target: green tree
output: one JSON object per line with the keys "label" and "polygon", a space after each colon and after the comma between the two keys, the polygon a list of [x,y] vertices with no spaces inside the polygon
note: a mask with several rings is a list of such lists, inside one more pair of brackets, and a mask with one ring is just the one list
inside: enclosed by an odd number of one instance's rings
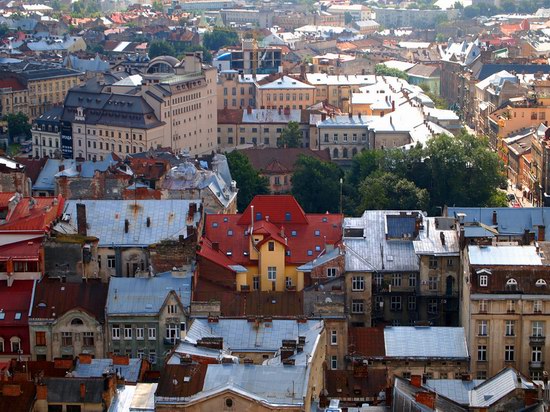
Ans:
{"label": "green tree", "polygon": [[413,209],[426,210],[429,204],[429,195],[427,190],[419,188],[411,181],[391,173],[386,172],[384,173],[375,173],[364,179],[359,188],[360,203],[357,213],[361,214],[364,210],[383,209],[394,209],[398,210]]}
{"label": "green tree", "polygon": [[307,156],[300,156],[295,166],[295,171],[292,178],[292,193],[306,212],[313,213],[338,212],[340,208],[340,180],[343,176],[343,172],[336,164],[320,160],[320,159]]}
{"label": "green tree", "polygon": [[4,117],[4,120],[7,121],[8,129],[8,135],[11,141],[12,140],[17,137],[24,137],[28,139],[31,138],[31,127],[28,116],[20,112],[16,114],[9,114]]}
{"label": "green tree", "polygon": [[4,36],[10,32],[10,30],[7,24],[3,23],[1,24],[0,25],[0,38],[4,37]]}
{"label": "green tree", "polygon": [[212,32],[205,33],[203,39],[203,45],[209,50],[218,50],[226,46],[231,46],[239,44],[239,38],[238,34],[235,30],[224,28],[215,27]]}
{"label": "green tree", "polygon": [[152,11],[158,12],[162,12],[164,11],[162,2],[160,1],[154,1],[152,5]]}
{"label": "green tree", "polygon": [[175,56],[176,52],[173,46],[166,41],[162,40],[160,41],[155,41],[151,43],[149,47],[149,51],[148,56],[152,59],[159,56]]}
{"label": "green tree", "polygon": [[353,19],[353,17],[351,13],[346,11],[344,15],[345,23],[347,25],[352,23]]}
{"label": "green tree", "polygon": [[302,138],[302,133],[299,127],[299,123],[292,121],[290,121],[286,127],[281,131],[280,137],[277,141],[277,146],[280,148],[286,147],[289,148],[296,148],[300,147],[300,142]]}
{"label": "green tree", "polygon": [[259,175],[257,171],[253,168],[248,159],[244,154],[235,150],[227,154],[226,154],[232,178],[236,181],[238,189],[239,189],[237,197],[237,209],[242,212],[256,195],[267,194],[269,193],[269,185],[267,179]]}
{"label": "green tree", "polygon": [[203,46],[197,45],[187,45],[189,46],[182,47],[178,47],[176,51],[178,55],[178,59],[182,60],[186,52],[191,52],[198,51],[202,52],[203,58],[203,62],[207,63],[211,63],[212,61],[212,55],[210,51]]}
{"label": "green tree", "polygon": [[400,70],[392,68],[390,68],[383,64],[377,64],[375,67],[375,75],[389,76],[401,78],[405,80],[408,80],[408,75],[404,72]]}

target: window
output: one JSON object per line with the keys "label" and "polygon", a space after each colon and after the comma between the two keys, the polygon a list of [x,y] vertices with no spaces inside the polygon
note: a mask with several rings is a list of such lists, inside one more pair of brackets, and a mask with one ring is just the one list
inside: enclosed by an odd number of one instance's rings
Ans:
{"label": "window", "polygon": [[115,268],[115,256],[113,255],[108,255],[107,258],[107,267],[113,269],[111,268]]}
{"label": "window", "polygon": [[428,289],[431,291],[436,291],[438,288],[438,277],[436,276],[429,276],[428,281]]}
{"label": "window", "polygon": [[478,322],[478,336],[487,336],[488,334],[488,321],[486,320],[481,320],[479,321]]}
{"label": "window", "polygon": [[542,347],[540,346],[534,346],[532,347],[531,360],[533,362],[542,362]]}
{"label": "window", "polygon": [[477,349],[477,360],[480,361],[487,361],[487,346],[485,345],[479,345]]}
{"label": "window", "polygon": [[352,300],[352,313],[364,313],[364,301],[362,300]]}
{"label": "window", "polygon": [[506,320],[505,323],[505,336],[515,336],[515,321],[513,320]]}
{"label": "window", "polygon": [[286,277],[285,280],[285,285],[287,289],[291,288],[292,286],[292,278],[290,277]]}
{"label": "window", "polygon": [[507,311],[511,313],[515,312],[515,301],[513,300],[508,300],[507,303]]}
{"label": "window", "polygon": [[0,338],[0,353],[4,352],[4,342],[3,338]]}
{"label": "window", "polygon": [[547,285],[546,281],[543,279],[538,279],[535,284],[538,287],[546,287]]}
{"label": "window", "polygon": [[225,401],[225,408],[233,408],[234,404],[233,399],[229,398],[226,398]]}
{"label": "window", "polygon": [[62,346],[72,346],[72,332],[63,332],[61,333],[62,341]]}
{"label": "window", "polygon": [[542,313],[543,309],[543,302],[540,300],[535,300],[533,303],[533,309],[534,313]]}
{"label": "window", "polygon": [[84,332],[83,335],[83,346],[90,347],[94,346],[94,332]]}
{"label": "window", "polygon": [[487,378],[487,371],[480,370],[479,372],[478,370],[476,376],[478,380],[486,380]]}
{"label": "window", "polygon": [[139,340],[143,340],[144,338],[144,329],[142,328],[136,328],[136,339]]}
{"label": "window", "polygon": [[156,354],[156,350],[152,349],[150,349],[149,352],[149,360],[151,364],[156,364],[156,359],[157,361]]}
{"label": "window", "polygon": [[408,299],[408,309],[409,311],[413,311],[416,310],[417,305],[416,296],[409,296]]}
{"label": "window", "polygon": [[338,273],[338,268],[327,268],[327,277],[336,277]]}
{"label": "window", "polygon": [[332,329],[330,337],[330,341],[331,345],[337,345],[337,331]]}
{"label": "window", "polygon": [[336,355],[332,355],[331,358],[331,368],[332,370],[336,370],[338,365],[337,358],[337,356]]}
{"label": "window", "polygon": [[394,287],[399,287],[401,286],[402,276],[401,274],[395,273],[392,275],[391,285]]}
{"label": "window", "polygon": [[409,278],[409,287],[416,287],[417,281],[417,275],[413,273],[411,275],[410,273],[408,280]]}
{"label": "window", "polygon": [[364,277],[362,276],[356,276],[352,277],[352,291],[363,291],[365,286],[364,281]]}
{"label": "window", "polygon": [[125,325],[124,328],[124,338],[125,340],[129,340],[132,339],[132,329],[131,325]]}
{"label": "window", "polygon": [[38,346],[46,346],[46,333],[44,332],[36,332],[35,335],[35,345]]}
{"label": "window", "polygon": [[156,328],[148,328],[148,339],[151,340],[156,340]]}
{"label": "window", "polygon": [[260,286],[260,277],[258,276],[254,276],[253,279],[253,290],[259,290]]}
{"label": "window", "polygon": [[432,269],[437,269],[438,267],[438,258],[435,256],[429,256],[429,268]]}
{"label": "window", "polygon": [[177,314],[178,310],[177,309],[177,305],[171,304],[167,306],[168,312],[168,314]]}
{"label": "window", "polygon": [[112,330],[112,339],[115,340],[119,340],[120,338],[120,329],[118,325],[113,325]]}
{"label": "window", "polygon": [[487,311],[488,305],[488,301],[486,300],[482,300],[480,301],[479,302],[479,312],[484,313],[488,312]]}
{"label": "window", "polygon": [[274,251],[275,249],[275,242],[268,242],[268,250],[270,251]]}
{"label": "window", "polygon": [[512,278],[506,282],[506,289],[509,290],[517,290],[518,284],[516,279]]}
{"label": "window", "polygon": [[316,237],[320,236],[320,230],[316,230],[315,229],[314,234]]}
{"label": "window", "polygon": [[167,324],[166,327],[166,338],[170,343],[174,344],[179,337],[180,333],[180,326],[177,324]]}
{"label": "window", "polygon": [[10,339],[11,350],[13,353],[17,353],[20,351],[21,347],[21,339],[18,337],[13,337],[11,338]]}
{"label": "window", "polygon": [[428,308],[428,313],[433,314],[437,314],[438,312],[438,303],[437,299],[429,299],[427,304]]}
{"label": "window", "polygon": [[274,281],[276,280],[277,268],[272,266],[269,266],[268,269],[268,280]]}
{"label": "window", "polygon": [[514,345],[506,345],[505,348],[505,361],[508,362],[513,362],[514,360]]}
{"label": "window", "polygon": [[402,310],[402,303],[401,296],[391,296],[391,298],[390,307],[392,311],[398,311]]}
{"label": "window", "polygon": [[375,297],[375,305],[374,310],[377,311],[382,311],[384,306],[384,297],[379,295],[378,295],[376,296]]}
{"label": "window", "polygon": [[488,276],[486,275],[480,275],[479,278],[479,286],[482,287],[487,287],[488,285]]}
{"label": "window", "polygon": [[532,336],[535,337],[543,337],[544,335],[544,322],[542,321],[533,321],[532,323],[531,321]]}
{"label": "window", "polygon": [[447,261],[447,267],[451,268],[452,267],[454,266],[454,259],[452,258],[448,258]]}

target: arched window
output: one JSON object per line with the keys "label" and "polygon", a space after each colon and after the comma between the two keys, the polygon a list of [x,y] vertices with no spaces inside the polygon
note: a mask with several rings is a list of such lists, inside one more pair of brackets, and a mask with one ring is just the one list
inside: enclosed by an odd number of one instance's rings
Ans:
{"label": "arched window", "polygon": [[343,150],[343,158],[348,158],[348,150],[349,149],[345,148]]}
{"label": "arched window", "polygon": [[232,398],[225,398],[224,403],[224,409],[227,410],[232,410],[234,406],[234,402]]}
{"label": "arched window", "polygon": [[337,148],[334,148],[333,151],[333,158],[338,158],[339,156],[339,152]]}
{"label": "arched window", "polygon": [[355,157],[357,154],[358,153],[357,148],[353,148],[352,151],[352,157]]}
{"label": "arched window", "polygon": [[509,290],[516,290],[518,285],[517,280],[513,278],[510,278],[506,283],[506,289]]}
{"label": "arched window", "polygon": [[18,337],[14,336],[10,338],[11,352],[14,353],[18,353],[21,348],[21,339]]}
{"label": "arched window", "polygon": [[82,320],[79,318],[75,318],[71,320],[71,325],[82,325],[84,324]]}
{"label": "arched window", "polygon": [[0,337],[0,353],[4,352],[5,351],[4,344],[4,339]]}
{"label": "arched window", "polygon": [[547,282],[543,279],[538,279],[536,282],[536,286],[539,287],[545,287],[547,286]]}

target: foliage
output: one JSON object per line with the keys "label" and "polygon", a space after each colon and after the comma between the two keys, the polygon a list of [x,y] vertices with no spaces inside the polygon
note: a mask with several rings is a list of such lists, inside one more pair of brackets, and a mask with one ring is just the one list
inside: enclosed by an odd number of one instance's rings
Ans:
{"label": "foliage", "polygon": [[162,12],[164,11],[162,2],[160,1],[154,1],[152,5],[152,11],[158,12]]}
{"label": "foliage", "polygon": [[292,148],[296,148],[300,147],[300,142],[302,138],[302,133],[299,127],[299,123],[292,121],[290,121],[286,127],[281,131],[280,137],[277,141],[277,146],[281,148],[283,147]]}
{"label": "foliage", "polygon": [[95,17],[93,16],[99,17],[101,10],[98,2],[92,1],[88,1],[80,0],[75,2],[71,4],[72,11],[71,16],[76,18]]}
{"label": "foliage", "polygon": [[265,194],[269,193],[268,179],[260,176],[257,171],[253,168],[248,159],[245,155],[237,151],[232,151],[226,155],[232,178],[236,181],[238,189],[239,189],[237,199],[237,209],[242,212],[256,195]]}
{"label": "foliage", "polygon": [[31,138],[31,127],[28,116],[20,112],[16,114],[9,114],[4,117],[4,120],[7,121],[8,129],[8,135],[11,141],[15,137],[25,136],[27,139]]}
{"label": "foliage", "polygon": [[199,51],[202,52],[203,56],[203,61],[206,63],[211,63],[212,61],[212,55],[210,51],[203,46],[197,45],[189,45],[181,47],[176,47],[176,53],[178,54],[180,61],[183,57],[184,53],[189,52]]}
{"label": "foliage", "polygon": [[[353,159],[351,168],[346,177],[346,186],[350,190],[345,190],[347,210],[356,212],[365,207],[403,208],[415,203],[421,206],[425,205],[430,213],[436,213],[439,207],[446,205],[466,205],[476,207],[491,207],[503,204],[502,198],[497,189],[506,182],[503,165],[497,154],[489,150],[487,140],[463,132],[456,136],[439,135],[429,141],[426,147],[417,146],[406,151],[398,149],[366,151],[359,154]],[[428,198],[420,189],[427,189]],[[376,199],[376,191],[380,192],[380,199]],[[367,188],[365,182],[373,186],[373,189]]]}
{"label": "foliage", "polygon": [[351,13],[346,11],[344,15],[345,24],[347,25],[352,23],[353,19],[353,17]]}
{"label": "foliage", "polygon": [[419,87],[421,87],[424,93],[425,94],[433,101],[436,108],[441,109],[448,109],[448,105],[446,100],[440,96],[432,92],[428,86],[428,85],[424,84],[420,84]]}
{"label": "foliage", "polygon": [[168,42],[163,40],[161,41],[155,41],[150,44],[149,49],[148,56],[152,59],[159,56],[175,56],[176,52],[175,48]]}
{"label": "foliage", "polygon": [[3,23],[1,24],[0,25],[0,38],[3,37],[10,32],[10,30],[7,24]]}
{"label": "foliage", "polygon": [[390,68],[383,64],[377,64],[375,67],[375,74],[377,75],[388,76],[397,77],[408,81],[408,77],[406,73],[400,70],[392,68]]}
{"label": "foliage", "polygon": [[212,32],[205,33],[203,39],[203,45],[209,50],[218,50],[226,46],[238,45],[239,41],[239,37],[237,32],[231,29],[215,27]]}
{"label": "foliage", "polygon": [[313,213],[338,212],[340,207],[340,180],[343,176],[343,172],[336,164],[323,161],[317,158],[306,156],[300,156],[295,165],[295,171],[292,178],[292,193],[306,212]]}
{"label": "foliage", "polygon": [[426,210],[429,203],[429,195],[427,190],[419,188],[411,181],[392,173],[384,172],[386,173],[375,173],[364,179],[359,188],[360,203],[357,213],[361,215],[364,210],[383,209],[394,209],[398,210],[413,209]]}

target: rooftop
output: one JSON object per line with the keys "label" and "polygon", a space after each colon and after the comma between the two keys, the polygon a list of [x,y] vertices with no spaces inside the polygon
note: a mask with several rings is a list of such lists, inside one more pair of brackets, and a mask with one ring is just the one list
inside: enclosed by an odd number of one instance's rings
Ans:
{"label": "rooftop", "polygon": [[386,327],[384,330],[384,336],[386,357],[395,358],[445,359],[467,360],[469,357],[464,328],[460,327],[412,327],[403,326],[399,327]]}
{"label": "rooftop", "polygon": [[130,382],[135,383],[139,381],[141,368],[142,364],[142,360],[137,358],[132,358],[128,359],[128,365],[118,363],[114,363],[113,359],[101,359],[93,358],[90,363],[83,363],[78,360],[74,368],[71,372],[72,376],[76,378],[98,378],[103,376],[103,374],[107,372],[112,373],[118,372],[124,378],[126,382]]}
{"label": "rooftop", "polygon": [[504,266],[543,265],[541,257],[537,251],[535,246],[484,246],[468,245],[468,251],[469,261],[471,265]]}

